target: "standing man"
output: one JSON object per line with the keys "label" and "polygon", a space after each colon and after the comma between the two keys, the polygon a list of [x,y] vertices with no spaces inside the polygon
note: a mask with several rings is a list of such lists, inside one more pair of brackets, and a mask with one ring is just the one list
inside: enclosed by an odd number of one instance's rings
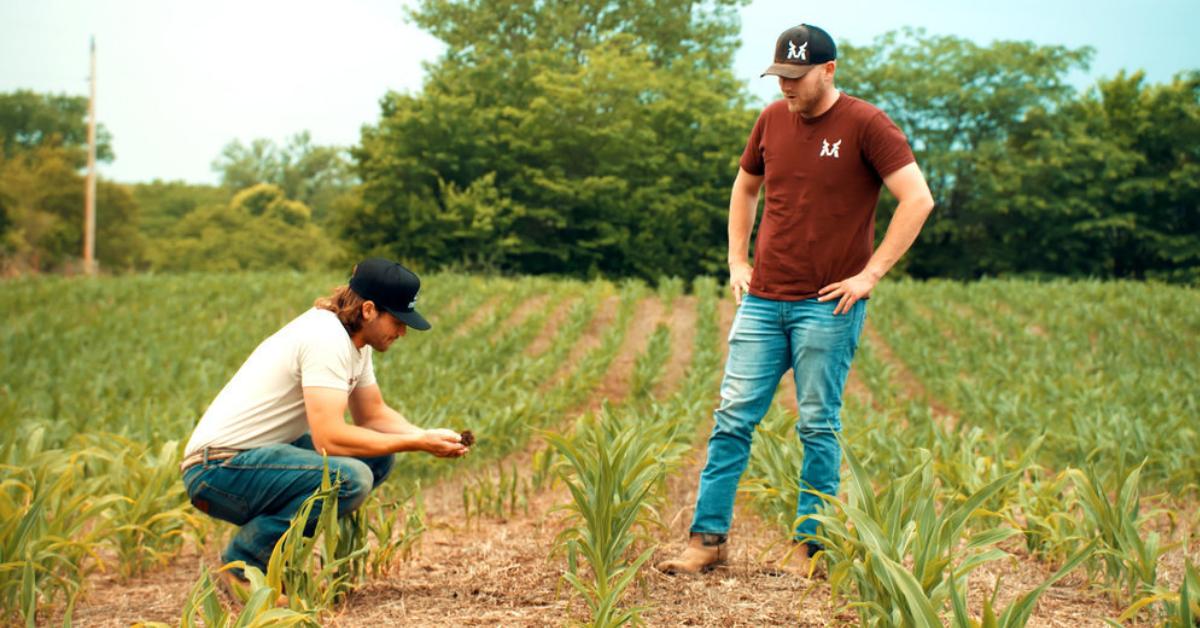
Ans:
{"label": "standing man", "polygon": [[[421,283],[417,276],[399,264],[374,257],[357,264],[349,280],[259,345],[207,409],[187,445],[181,467],[189,498],[200,511],[242,527],[222,553],[223,561],[241,561],[264,570],[275,545],[304,501],[320,486],[327,453],[330,474],[341,478],[337,505],[340,516],[354,511],[389,473],[395,452],[424,451],[440,457],[459,457],[469,452],[451,429],[419,429],[384,402],[373,372],[372,351],[384,351],[410,328],[427,331],[431,326],[414,308]],[[308,523],[310,532],[317,520],[320,508],[314,508]],[[343,420],[348,408],[354,424]]]}
{"label": "standing man", "polygon": [[[866,317],[866,300],[879,280],[911,246],[934,204],[903,132],[878,108],[835,90],[836,44],[827,32],[809,24],[785,30],[777,41],[773,62],[762,75],[777,75],[784,98],[765,107],[756,123],[741,158],[730,201],[729,246],[730,286],[739,307],[729,335],[729,352],[705,468],[702,472],[688,547],[676,558],[657,564],[666,573],[698,573],[726,561],[735,494],[748,460],[753,432],[767,411],[781,376],[793,370],[799,413],[796,431],[804,447],[797,518],[815,513],[821,499],[807,490],[836,496],[839,483],[842,392]],[[882,183],[899,201],[883,242],[873,253],[874,217]],[[808,518],[794,531],[803,564],[821,548],[811,540],[817,523]],[[748,260],[748,247],[761,187],[767,192],[752,267]]]}

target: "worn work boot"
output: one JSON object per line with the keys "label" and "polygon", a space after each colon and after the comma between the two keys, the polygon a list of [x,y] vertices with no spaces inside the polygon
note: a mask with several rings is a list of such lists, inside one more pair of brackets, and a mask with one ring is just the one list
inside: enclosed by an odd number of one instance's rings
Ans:
{"label": "worn work boot", "polygon": [[687,548],[676,558],[662,561],[656,565],[656,569],[668,575],[685,574],[696,574],[706,572],[726,562],[729,556],[729,544],[725,534],[691,533]]}
{"label": "worn work boot", "polygon": [[812,543],[804,543],[797,541],[793,541],[772,549],[762,564],[762,573],[778,576],[789,576],[807,578],[819,578],[824,576],[822,561],[816,559],[817,555],[821,550],[820,546]]}
{"label": "worn work boot", "polygon": [[[236,603],[245,604],[253,593],[251,582],[238,573],[231,569],[219,572],[218,577],[218,581],[225,591]],[[274,604],[277,607],[288,607],[288,599],[286,594],[281,594],[276,597]]]}

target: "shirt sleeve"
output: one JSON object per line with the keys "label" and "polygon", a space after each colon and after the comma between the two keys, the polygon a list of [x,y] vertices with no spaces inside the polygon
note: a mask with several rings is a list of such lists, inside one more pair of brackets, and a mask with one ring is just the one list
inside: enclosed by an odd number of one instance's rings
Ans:
{"label": "shirt sleeve", "polygon": [[318,337],[308,337],[299,347],[299,358],[302,387],[317,387],[330,388],[349,392],[351,375],[351,354],[343,338],[333,338],[334,342]]}
{"label": "shirt sleeve", "polygon": [[765,164],[762,152],[762,139],[764,130],[766,113],[765,109],[759,116],[751,133],[739,162],[741,169],[752,175],[761,176],[765,173]]}
{"label": "shirt sleeve", "polygon": [[906,136],[884,112],[880,111],[869,120],[862,142],[864,156],[882,179],[903,167],[916,161]]}

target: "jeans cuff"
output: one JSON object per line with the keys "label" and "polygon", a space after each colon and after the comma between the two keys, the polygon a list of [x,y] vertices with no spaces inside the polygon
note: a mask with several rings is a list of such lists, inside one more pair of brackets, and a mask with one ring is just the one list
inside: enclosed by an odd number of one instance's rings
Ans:
{"label": "jeans cuff", "polygon": [[701,540],[703,546],[710,547],[714,547],[727,543],[727,534],[721,533],[693,532],[692,531],[691,536],[698,536]]}

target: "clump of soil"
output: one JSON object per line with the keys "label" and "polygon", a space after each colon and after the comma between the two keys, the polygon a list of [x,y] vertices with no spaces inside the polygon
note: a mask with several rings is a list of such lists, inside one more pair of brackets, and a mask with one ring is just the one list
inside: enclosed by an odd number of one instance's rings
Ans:
{"label": "clump of soil", "polygon": [[475,442],[475,438],[473,434],[470,430],[466,430],[460,433],[460,441],[463,445],[468,447],[472,446]]}

